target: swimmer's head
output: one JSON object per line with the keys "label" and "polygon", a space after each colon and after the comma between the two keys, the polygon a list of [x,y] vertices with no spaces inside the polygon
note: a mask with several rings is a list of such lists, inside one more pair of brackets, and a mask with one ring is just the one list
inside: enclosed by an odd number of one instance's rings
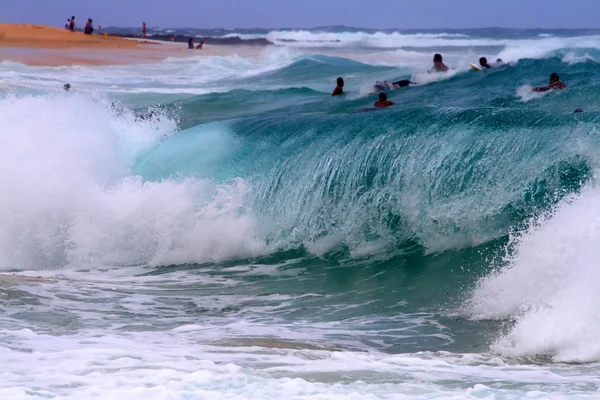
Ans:
{"label": "swimmer's head", "polygon": [[550,83],[557,82],[560,80],[559,75],[555,72],[550,75],[549,80]]}
{"label": "swimmer's head", "polygon": [[479,60],[480,65],[483,66],[487,65],[487,59],[485,57],[481,57]]}
{"label": "swimmer's head", "polygon": [[63,87],[63,88],[65,91],[69,91],[71,87],[72,86],[68,83],[66,83]]}
{"label": "swimmer's head", "polygon": [[387,100],[387,96],[386,93],[383,92],[379,94],[379,101],[385,101]]}
{"label": "swimmer's head", "polygon": [[442,55],[438,53],[437,53],[434,55],[433,62],[442,62],[443,60]]}
{"label": "swimmer's head", "polygon": [[499,58],[496,60],[496,62],[501,63],[503,62],[503,60]]}
{"label": "swimmer's head", "polygon": [[338,77],[337,80],[337,86],[342,87],[344,86],[344,81],[342,77]]}

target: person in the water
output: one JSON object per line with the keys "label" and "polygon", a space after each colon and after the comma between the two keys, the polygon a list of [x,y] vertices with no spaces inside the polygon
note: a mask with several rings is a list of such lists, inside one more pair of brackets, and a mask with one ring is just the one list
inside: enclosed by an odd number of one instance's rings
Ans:
{"label": "person in the water", "polygon": [[342,77],[338,77],[337,80],[337,85],[333,92],[331,96],[335,96],[344,94],[343,88],[344,86],[344,81]]}
{"label": "person in the water", "polygon": [[445,72],[449,70],[449,68],[444,64],[442,55],[437,53],[434,55],[433,62],[434,64],[430,72]]}
{"label": "person in the water", "polygon": [[67,84],[64,84],[63,88],[65,91],[69,91],[71,89],[71,85],[69,83],[65,83]]}
{"label": "person in the water", "polygon": [[395,104],[395,103],[389,100],[387,100],[387,97],[386,93],[383,92],[379,94],[379,99],[374,105],[375,108],[383,108],[388,107]]}
{"label": "person in the water", "polygon": [[481,57],[479,60],[480,65],[482,68],[491,69],[492,67],[489,63],[488,65],[487,59],[485,57]]}
{"label": "person in the water", "polygon": [[152,110],[147,112],[141,113],[135,113],[136,121],[145,120],[151,120],[155,119],[159,121],[161,120],[157,117],[157,116],[156,112]]}
{"label": "person in the water", "polygon": [[559,90],[566,89],[568,86],[562,82],[561,83],[560,78],[558,74],[554,72],[550,75],[549,80],[549,85],[547,86],[540,87],[536,87],[532,89],[534,92],[545,92],[551,90]]}
{"label": "person in the water", "polygon": [[391,90],[399,88],[406,87],[414,83],[409,80],[400,80],[398,81],[392,82],[386,81],[380,82],[382,81],[377,81],[373,87],[375,92],[381,92],[387,90]]}

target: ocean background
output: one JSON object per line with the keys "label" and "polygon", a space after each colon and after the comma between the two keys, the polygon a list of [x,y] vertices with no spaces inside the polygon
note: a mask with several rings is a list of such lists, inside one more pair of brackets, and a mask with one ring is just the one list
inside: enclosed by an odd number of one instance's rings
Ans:
{"label": "ocean background", "polygon": [[[295,399],[528,399],[600,398],[600,191],[598,187],[600,98],[599,93],[600,30],[547,30],[373,31],[331,26],[312,30],[184,30],[185,35],[268,39],[273,45],[255,49],[256,57],[229,45],[225,56],[194,55],[146,65],[34,67],[0,61],[0,297],[0,399]],[[374,111],[374,81],[410,79],[417,85],[387,92],[395,107]],[[553,71],[571,88],[562,92],[533,93],[530,88],[545,84]],[[506,62],[501,68],[478,72],[468,67],[482,56]],[[427,74],[436,51],[453,70],[444,74]],[[345,96],[330,98],[337,76],[345,77]],[[135,117],[151,111],[159,117],[148,119]]]}

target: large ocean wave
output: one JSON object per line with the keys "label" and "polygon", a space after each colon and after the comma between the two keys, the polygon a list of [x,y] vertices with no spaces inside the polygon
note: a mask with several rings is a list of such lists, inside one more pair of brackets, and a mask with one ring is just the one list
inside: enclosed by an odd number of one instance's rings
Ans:
{"label": "large ocean wave", "polygon": [[[550,356],[554,361],[588,361],[600,358],[596,343],[594,267],[599,139],[596,128],[600,112],[594,77],[599,55],[594,37],[510,38],[501,43],[463,34],[335,33],[336,41],[386,47],[374,54],[351,47],[320,52],[270,48],[255,58],[232,56],[168,60],[139,72],[137,67],[83,68],[39,68],[1,63],[0,138],[3,153],[0,162],[0,268],[4,271],[149,267],[177,270],[184,265],[278,264],[321,261],[345,273],[322,272],[324,292],[340,290],[343,273],[357,277],[351,286],[363,294],[376,279],[382,292],[396,294],[397,282],[411,281],[406,293],[413,311],[423,308],[459,318],[508,322],[504,330],[493,338],[491,351],[510,357]],[[397,105],[387,110],[373,110],[372,86],[375,80],[409,78],[418,85],[387,93]],[[489,46],[489,53],[449,50],[447,60],[455,69],[449,74],[427,74],[432,53],[422,49],[432,46]],[[555,70],[570,87],[567,91],[532,96],[531,87],[544,83]],[[484,72],[467,69],[481,55],[509,61],[504,67]],[[291,37],[298,41],[325,41],[330,34],[296,32]],[[346,78],[345,98],[329,97],[337,76]],[[160,118],[141,120],[135,116],[150,106]],[[391,294],[385,305],[394,310],[399,300]],[[67,79],[74,88],[67,94],[60,89]],[[552,333],[540,334],[540,327],[556,326]],[[381,273],[398,280],[377,281]],[[368,313],[360,305],[353,318]]]}

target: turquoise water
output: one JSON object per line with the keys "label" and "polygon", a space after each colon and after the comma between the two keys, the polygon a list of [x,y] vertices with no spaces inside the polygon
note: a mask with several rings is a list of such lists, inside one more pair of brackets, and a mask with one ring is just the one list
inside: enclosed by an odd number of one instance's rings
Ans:
{"label": "turquoise water", "polygon": [[[0,387],[2,398],[155,398],[159,399],[278,398],[318,399],[465,398],[595,398],[598,389],[597,234],[600,211],[596,181],[600,103],[596,96],[597,38],[592,31],[549,35],[496,32],[494,37],[469,31],[451,34],[310,33],[310,38],[342,35],[341,43],[317,48],[301,41],[308,33],[268,33],[300,38],[286,47],[266,49],[256,57],[200,56],[145,66],[46,68],[0,63],[0,141],[3,145],[0,186],[7,195],[0,202],[0,269],[10,274],[0,277],[0,352],[5,358]],[[374,110],[374,81],[410,78],[417,85],[388,92],[393,108]],[[530,87],[545,84],[550,73],[558,71],[569,90],[535,95]],[[445,49],[450,74],[427,74],[434,46]],[[504,67],[475,72],[467,67],[481,55],[506,60]],[[345,78],[345,96],[329,97],[338,75]],[[135,115],[152,109],[160,117],[141,121]],[[60,89],[67,80],[74,88],[66,94]],[[376,46],[395,39],[396,47]]]}

